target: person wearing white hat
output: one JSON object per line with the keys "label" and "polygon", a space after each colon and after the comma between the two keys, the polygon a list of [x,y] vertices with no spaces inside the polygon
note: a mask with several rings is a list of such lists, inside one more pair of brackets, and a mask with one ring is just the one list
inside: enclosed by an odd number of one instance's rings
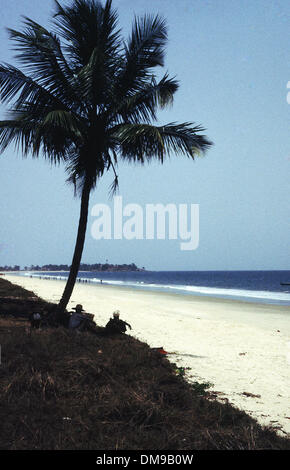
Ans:
{"label": "person wearing white hat", "polygon": [[117,333],[121,334],[126,332],[127,326],[131,329],[132,329],[131,325],[128,323],[120,319],[120,314],[119,310],[117,310],[113,312],[113,318],[110,319],[106,326],[106,331],[109,333],[113,334]]}

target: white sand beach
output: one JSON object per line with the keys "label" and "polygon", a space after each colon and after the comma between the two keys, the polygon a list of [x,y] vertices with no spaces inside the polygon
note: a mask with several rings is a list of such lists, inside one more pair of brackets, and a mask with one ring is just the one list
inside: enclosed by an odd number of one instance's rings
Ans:
{"label": "white sand beach", "polygon": [[[192,381],[211,382],[220,400],[226,400],[255,418],[263,425],[273,425],[283,436],[290,433],[290,307],[217,299],[206,297],[160,293],[100,285],[77,283],[68,308],[74,307],[76,303],[81,303],[87,312],[94,313],[97,324],[104,327],[114,310],[120,310],[122,318],[131,324],[133,329],[128,333],[154,347],[163,346],[165,350],[171,353],[168,358],[180,366],[189,367],[187,378]],[[59,281],[9,275],[5,275],[6,279],[29,290],[48,301],[57,302],[62,294],[65,282]]]}

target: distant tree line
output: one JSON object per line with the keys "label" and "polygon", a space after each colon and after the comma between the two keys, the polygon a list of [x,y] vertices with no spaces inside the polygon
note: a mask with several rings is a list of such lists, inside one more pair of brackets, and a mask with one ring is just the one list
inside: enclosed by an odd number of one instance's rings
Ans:
{"label": "distant tree line", "polygon": [[0,271],[18,271],[20,270],[20,266],[16,265],[14,266],[0,266]]}
{"label": "distant tree line", "polygon": [[[146,269],[144,267],[138,268],[135,263],[127,264],[111,264],[107,263],[103,264],[99,263],[93,264],[88,264],[82,263],[84,264],[80,264],[80,271],[112,271],[110,272],[118,271],[142,271]],[[37,265],[25,266],[23,270],[30,271],[70,271],[70,265],[60,264],[48,264],[41,266]]]}

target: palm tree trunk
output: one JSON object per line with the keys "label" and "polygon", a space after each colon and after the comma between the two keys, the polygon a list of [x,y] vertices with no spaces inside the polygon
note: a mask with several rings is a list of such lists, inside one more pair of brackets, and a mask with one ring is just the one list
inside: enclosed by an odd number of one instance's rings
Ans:
{"label": "palm tree trunk", "polygon": [[82,192],[81,203],[80,216],[79,220],[78,231],[74,253],[69,275],[63,294],[58,306],[58,310],[59,314],[63,313],[66,308],[71,296],[76,280],[79,269],[80,264],[84,246],[88,215],[89,198],[91,189],[90,184],[86,181],[83,188]]}

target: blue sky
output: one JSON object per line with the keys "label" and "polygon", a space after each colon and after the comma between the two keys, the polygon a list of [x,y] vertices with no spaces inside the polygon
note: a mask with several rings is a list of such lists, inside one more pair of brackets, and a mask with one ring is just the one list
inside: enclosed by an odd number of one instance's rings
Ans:
{"label": "blue sky", "polygon": [[[290,216],[289,193],[289,177],[290,163],[289,130],[290,105],[287,101],[287,83],[290,79],[289,60],[289,30],[290,6],[287,0],[115,0],[124,36],[128,36],[134,14],[159,13],[167,20],[169,37],[165,69],[181,83],[173,107],[160,113],[160,122],[195,122],[204,126],[207,135],[215,143],[205,156],[193,162],[183,157],[172,157],[162,165],[155,163],[143,167],[119,165],[120,192],[125,204],[136,203],[144,207],[149,203],[199,204],[200,216],[200,240],[198,249],[191,251],[180,251],[180,240],[94,240],[90,232],[94,217],[89,217],[87,238],[83,258],[84,262],[134,263],[155,270],[289,269],[289,224]],[[23,158],[11,146],[0,158],[0,265],[13,264],[28,265],[32,264],[65,263],[70,264],[75,241],[79,211],[79,200],[73,197],[73,188],[65,183],[66,176],[63,167],[51,167],[49,163],[40,159]],[[48,27],[53,1],[40,2],[33,0],[2,0],[0,27],[1,61],[16,64],[5,27],[20,28],[21,15],[26,15]],[[108,196],[108,189],[113,177],[109,174],[105,176],[91,196],[91,207],[98,202],[113,205]],[[0,107],[2,117],[5,110]]]}

